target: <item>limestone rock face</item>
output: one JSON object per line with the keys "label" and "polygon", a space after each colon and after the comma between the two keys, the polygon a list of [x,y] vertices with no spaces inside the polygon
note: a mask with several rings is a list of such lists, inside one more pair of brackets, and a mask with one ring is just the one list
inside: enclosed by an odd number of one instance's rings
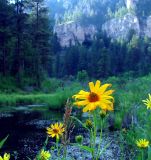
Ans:
{"label": "limestone rock face", "polygon": [[77,42],[81,43],[86,39],[93,39],[94,36],[98,29],[95,29],[99,26],[100,27],[105,20],[105,17],[107,13],[107,9],[112,7],[114,8],[119,0],[68,0],[48,0],[50,1],[49,5],[51,6],[53,11],[52,11],[54,19],[54,31],[57,35],[62,47],[73,45]]}
{"label": "limestone rock face", "polygon": [[104,24],[103,23],[102,30],[106,32],[108,36],[113,38],[114,39],[120,38],[125,39],[126,39],[127,35],[128,35],[130,30],[134,30],[136,34],[140,35],[140,28],[138,18],[136,16],[129,13],[129,14],[126,15],[122,18],[115,18],[108,21]]}
{"label": "limestone rock face", "polygon": [[[124,16],[125,17],[119,18],[114,18],[106,22],[102,25],[102,30],[106,32],[108,37],[110,37],[114,39],[125,39],[127,38],[130,31],[133,30],[139,36],[144,36],[151,37],[151,16],[150,16],[144,21],[145,26],[141,26],[139,22],[139,19],[134,15],[129,13]],[[92,40],[95,38],[95,34],[96,34],[98,30],[95,25],[91,24],[90,24],[87,26],[83,26],[79,23],[75,22],[69,22],[67,23],[55,26],[55,28],[54,32],[57,33],[60,43],[62,47],[68,47],[71,45],[75,45],[76,41],[77,42],[81,44],[85,40]]]}
{"label": "limestone rock face", "polygon": [[[54,11],[55,24],[54,31],[57,35],[60,43],[62,47],[67,47],[71,45],[75,45],[77,42],[82,44],[84,40],[93,40],[97,32],[101,30],[101,29],[106,32],[108,37],[115,39],[127,39],[130,32],[132,29],[139,36],[146,36],[151,37],[151,16],[149,11],[142,13],[142,15],[138,12],[141,8],[144,12],[146,4],[140,6],[141,2],[146,0],[53,0],[54,4],[54,10],[57,4],[56,11]],[[121,15],[119,16],[115,14],[117,11],[121,11]],[[127,12],[122,13],[122,6]],[[118,4],[121,6],[117,9]]]}
{"label": "limestone rock face", "polygon": [[127,9],[131,10],[129,9],[135,9],[136,7],[136,3],[139,1],[137,0],[125,0],[126,5]]}
{"label": "limestone rock face", "polygon": [[67,47],[71,45],[75,45],[76,41],[77,42],[82,44],[83,41],[87,39],[92,40],[93,40],[94,37],[97,31],[96,27],[93,25],[83,26],[78,23],[74,22],[69,22],[67,23],[55,26],[55,28],[54,32],[57,33],[58,38],[60,43],[62,47]]}
{"label": "limestone rock face", "polygon": [[150,15],[147,19],[146,23],[146,27],[144,31],[146,33],[144,33],[147,37],[151,37],[151,17]]}

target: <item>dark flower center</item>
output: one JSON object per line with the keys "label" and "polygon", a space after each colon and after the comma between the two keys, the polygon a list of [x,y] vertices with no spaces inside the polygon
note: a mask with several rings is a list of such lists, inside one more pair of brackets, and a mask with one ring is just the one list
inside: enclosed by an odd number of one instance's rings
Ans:
{"label": "dark flower center", "polygon": [[53,129],[53,132],[56,134],[60,133],[59,132],[59,130],[57,129]]}
{"label": "dark flower center", "polygon": [[89,102],[95,102],[99,100],[99,96],[95,93],[94,92],[90,92],[88,99],[89,99]]}
{"label": "dark flower center", "polygon": [[142,142],[141,147],[145,148],[147,146],[143,143]]}

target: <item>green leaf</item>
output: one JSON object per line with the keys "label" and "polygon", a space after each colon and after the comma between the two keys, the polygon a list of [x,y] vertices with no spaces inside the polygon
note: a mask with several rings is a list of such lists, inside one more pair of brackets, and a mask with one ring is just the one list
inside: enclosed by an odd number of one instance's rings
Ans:
{"label": "green leaf", "polygon": [[79,145],[78,147],[81,149],[85,150],[91,153],[95,150],[94,149],[87,146]]}
{"label": "green leaf", "polygon": [[99,155],[98,159],[103,153],[104,152],[105,152],[108,147],[109,147],[112,142],[113,141],[110,142],[107,144],[105,146],[101,151],[99,154]]}
{"label": "green leaf", "polygon": [[0,142],[0,149],[1,149],[8,138],[9,135],[6,136],[8,137],[6,137],[2,140]]}
{"label": "green leaf", "polygon": [[82,145],[79,145],[75,143],[70,144],[77,147],[78,147],[83,150],[85,150],[91,153],[94,152],[94,149],[90,147]]}
{"label": "green leaf", "polygon": [[45,150],[45,146],[46,147],[48,143],[49,137],[47,135],[45,142],[44,143],[44,147],[43,147]]}

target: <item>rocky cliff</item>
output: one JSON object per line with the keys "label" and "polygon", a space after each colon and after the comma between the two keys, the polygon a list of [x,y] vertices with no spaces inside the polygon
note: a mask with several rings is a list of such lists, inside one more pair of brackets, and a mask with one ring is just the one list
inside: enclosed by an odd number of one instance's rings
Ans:
{"label": "rocky cliff", "polygon": [[129,9],[135,9],[137,5],[138,0],[125,0],[125,2],[127,9],[131,10]]}
{"label": "rocky cliff", "polygon": [[57,35],[62,47],[66,46],[73,45],[77,42],[82,43],[85,39],[89,39],[93,40],[97,31],[101,29],[106,32],[108,36],[114,39],[121,38],[125,40],[132,29],[138,36],[145,35],[151,38],[151,7],[149,7],[150,0],[143,1],[139,0],[82,0],[56,0],[54,10],[58,2],[59,5],[59,9],[54,11],[55,23],[54,31]]}
{"label": "rocky cliff", "polygon": [[69,23],[62,24],[55,26],[54,31],[56,33],[57,33],[58,38],[61,45],[61,46],[65,47],[65,46],[67,47],[73,45],[75,45],[76,42],[82,44],[83,41],[86,40],[92,40],[97,32],[97,30],[95,26],[94,25],[82,26],[78,23],[74,22],[67,22]]}
{"label": "rocky cliff", "polygon": [[146,36],[151,37],[151,16],[149,16],[146,21],[146,27],[144,31],[144,32]]}
{"label": "rocky cliff", "polygon": [[134,15],[130,14],[126,14],[123,18],[115,18],[111,20],[106,22],[106,23],[102,25],[102,30],[106,32],[108,36],[113,38],[115,39],[119,38],[126,39],[128,35],[131,30],[135,31],[135,32],[138,36],[140,33],[140,27],[138,18]]}
{"label": "rocky cliff", "polygon": [[106,22],[102,25],[102,30],[106,32],[108,36],[114,39],[120,39],[118,38],[125,39],[126,39],[131,31],[133,31],[136,35],[141,36],[146,36],[150,38],[151,38],[151,16],[145,18],[140,20],[136,15],[130,14],[126,14],[124,17],[120,18],[115,18]]}

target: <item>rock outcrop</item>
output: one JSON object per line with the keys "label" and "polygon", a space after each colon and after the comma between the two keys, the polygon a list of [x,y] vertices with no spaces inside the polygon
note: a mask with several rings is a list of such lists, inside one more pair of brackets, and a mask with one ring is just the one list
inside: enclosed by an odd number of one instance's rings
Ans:
{"label": "rock outcrop", "polygon": [[108,21],[104,24],[102,26],[102,30],[106,32],[108,36],[113,38],[114,39],[120,38],[125,39],[126,39],[128,34],[129,34],[130,30],[134,30],[137,35],[141,34],[140,33],[140,27],[138,18],[134,15],[129,13],[122,18],[115,18]]}
{"label": "rock outcrop", "polygon": [[93,40],[95,33],[96,35],[97,30],[95,26],[93,25],[83,26],[78,23],[74,22],[69,22],[67,23],[55,26],[55,28],[54,32],[57,33],[58,38],[60,43],[62,47],[67,47],[71,45],[76,45],[74,44],[77,43],[75,42],[83,44],[81,43],[85,40]]}
{"label": "rock outcrop", "polygon": [[151,37],[151,16],[149,16],[146,21],[146,26],[144,32],[145,36],[150,37]]}
{"label": "rock outcrop", "polygon": [[128,10],[132,9],[136,9],[136,2],[137,4],[138,0],[125,0],[125,3]]}
{"label": "rock outcrop", "polygon": [[128,35],[131,30],[135,31],[136,35],[141,36],[146,36],[151,38],[151,16],[143,20],[143,24],[141,21],[141,24],[137,16],[132,14],[128,14],[121,18],[115,18],[108,21],[104,24],[102,26],[102,30],[106,32],[108,36],[114,39],[119,39],[117,38],[126,39]]}
{"label": "rock outcrop", "polygon": [[[93,40],[97,32],[101,29],[106,32],[108,36],[114,39],[126,39],[132,29],[139,36],[146,36],[151,37],[151,16],[147,16],[150,14],[149,11],[144,12],[146,4],[140,5],[140,0],[102,0],[59,0],[57,3],[63,6],[62,12],[59,12],[61,9],[58,9],[58,12],[55,13],[55,24],[54,31],[57,35],[59,40],[62,47],[73,45],[77,42],[82,44],[85,39]],[[118,11],[120,16],[114,14]],[[140,14],[140,9],[142,9],[142,14]],[[84,22],[82,26],[80,22]],[[109,19],[112,17],[117,17],[115,18]],[[122,6],[123,8],[125,10],[122,10]]]}

